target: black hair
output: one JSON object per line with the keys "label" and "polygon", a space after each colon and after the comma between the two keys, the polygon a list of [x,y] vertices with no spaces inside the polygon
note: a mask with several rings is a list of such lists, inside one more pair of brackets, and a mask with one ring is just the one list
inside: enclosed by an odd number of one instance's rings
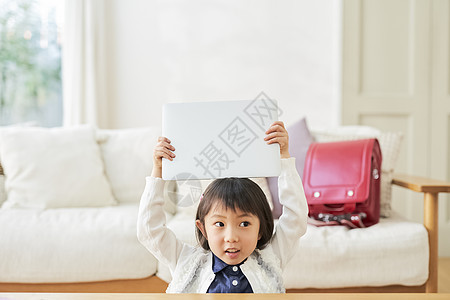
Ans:
{"label": "black hair", "polygon": [[[259,185],[247,178],[224,178],[214,180],[206,189],[199,204],[196,215],[196,220],[198,220],[204,225],[205,217],[216,204],[221,204],[224,208],[234,210],[238,209],[243,212],[252,214],[258,217],[260,222],[259,234],[260,238],[257,243],[256,249],[262,249],[268,244],[272,237],[274,225],[271,210],[266,197]],[[207,239],[203,235],[199,228],[196,228],[196,234],[199,244],[206,250],[210,249]]]}

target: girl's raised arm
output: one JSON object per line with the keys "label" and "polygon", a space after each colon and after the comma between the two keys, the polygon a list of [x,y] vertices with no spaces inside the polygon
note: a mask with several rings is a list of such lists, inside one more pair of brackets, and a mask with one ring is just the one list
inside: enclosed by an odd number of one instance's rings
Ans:
{"label": "girl's raised arm", "polygon": [[278,180],[278,188],[280,203],[283,207],[283,212],[275,228],[275,232],[271,243],[274,251],[280,257],[282,268],[288,262],[296,247],[300,237],[306,232],[307,222],[308,208],[305,195],[303,190],[303,186],[295,165],[295,158],[290,157],[288,149],[289,147],[289,138],[288,133],[284,126],[283,122],[278,121],[273,123],[266,133],[267,135],[265,139],[269,144],[276,143],[280,145],[281,167],[281,173]]}
{"label": "girl's raised arm", "polygon": [[138,216],[137,231],[138,240],[160,261],[166,264],[173,273],[183,246],[183,243],[177,239],[174,233],[166,227],[166,217],[163,209],[164,203],[164,191],[165,181],[161,179],[162,171],[162,157],[166,158],[172,161],[175,156],[172,152],[176,149],[170,144],[170,140],[164,137],[160,137],[154,151],[152,177],[147,177],[145,189],[141,198]]}

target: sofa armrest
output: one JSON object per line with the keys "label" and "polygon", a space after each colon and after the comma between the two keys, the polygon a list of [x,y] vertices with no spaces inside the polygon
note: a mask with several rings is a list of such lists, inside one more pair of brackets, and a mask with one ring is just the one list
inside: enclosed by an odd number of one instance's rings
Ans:
{"label": "sofa armrest", "polygon": [[450,192],[450,182],[448,182],[437,180],[421,177],[402,174],[394,174],[392,184],[400,186],[417,192],[430,193],[439,193],[443,192],[448,193]]}
{"label": "sofa armrest", "polygon": [[450,193],[450,182],[448,182],[421,177],[401,174],[394,174],[392,182],[393,185],[397,185],[414,191],[424,193],[424,219],[423,223],[428,232],[429,240],[429,277],[426,284],[426,292],[437,293],[438,269],[438,193]]}

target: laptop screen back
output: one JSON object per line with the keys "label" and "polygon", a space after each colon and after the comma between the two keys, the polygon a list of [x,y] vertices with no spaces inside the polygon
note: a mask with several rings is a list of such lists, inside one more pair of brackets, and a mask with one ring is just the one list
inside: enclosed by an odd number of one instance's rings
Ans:
{"label": "laptop screen back", "polygon": [[163,106],[163,119],[162,134],[171,140],[176,156],[172,162],[163,158],[163,179],[168,180],[205,179],[232,177],[265,177],[278,176],[280,172],[280,159],[279,144],[268,145],[264,140],[266,131],[274,121],[278,120],[278,107],[276,101],[267,99],[257,99],[248,101],[196,102],[192,103],[171,103]]}

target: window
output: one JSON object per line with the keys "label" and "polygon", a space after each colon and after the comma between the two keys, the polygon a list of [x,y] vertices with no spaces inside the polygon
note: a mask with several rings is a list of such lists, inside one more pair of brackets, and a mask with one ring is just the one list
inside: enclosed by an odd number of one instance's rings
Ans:
{"label": "window", "polygon": [[0,0],[0,125],[4,125],[30,122],[35,125],[51,127],[62,125],[62,95],[61,72],[61,43],[63,6],[64,1],[58,0]]}

